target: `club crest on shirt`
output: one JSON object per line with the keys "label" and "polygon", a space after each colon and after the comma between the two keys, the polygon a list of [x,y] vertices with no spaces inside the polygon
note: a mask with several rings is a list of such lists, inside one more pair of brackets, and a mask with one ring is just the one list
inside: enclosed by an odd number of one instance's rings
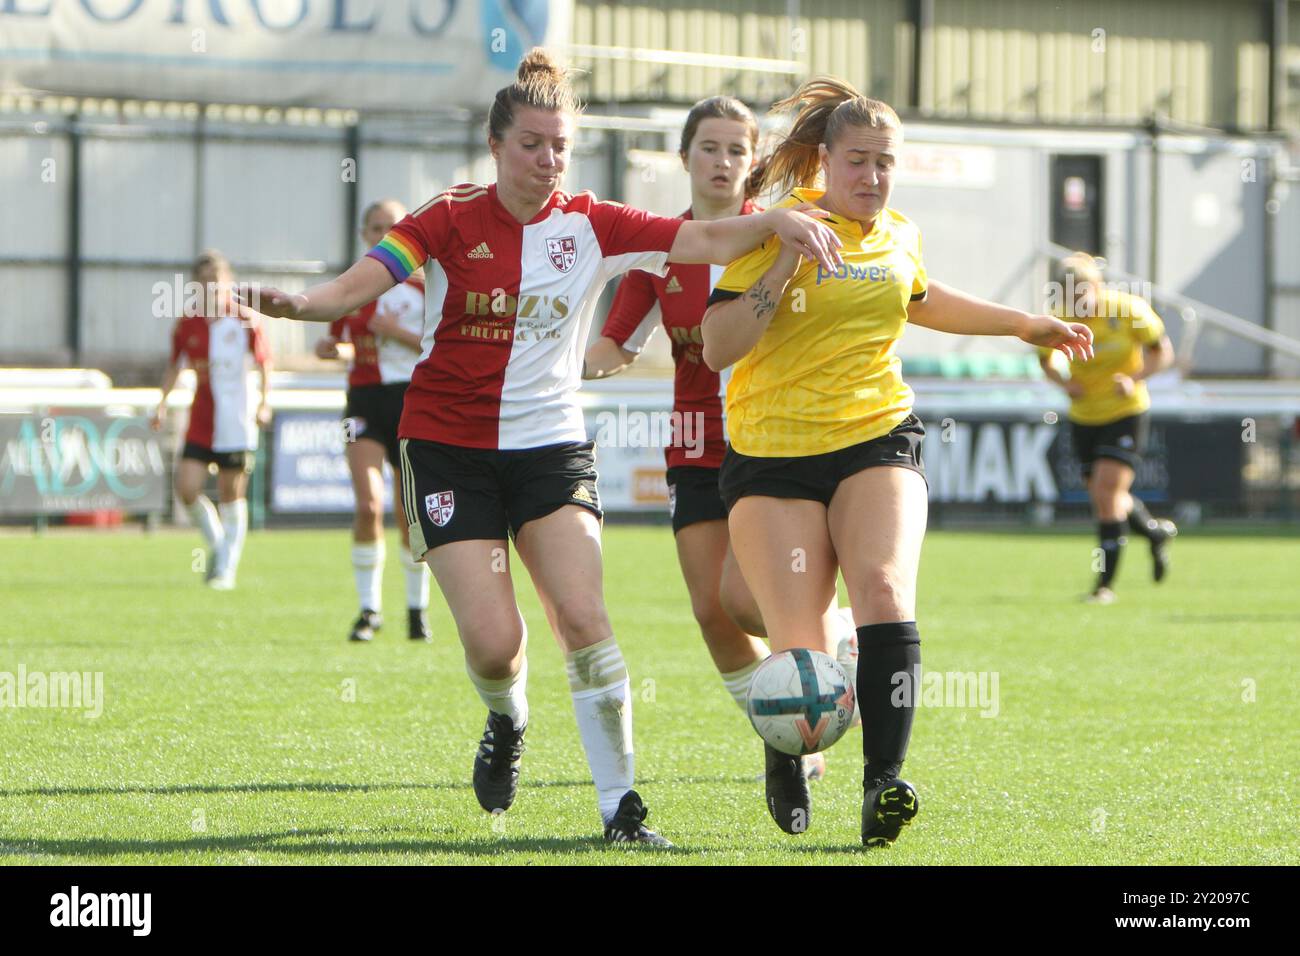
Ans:
{"label": "club crest on shirt", "polygon": [[566,273],[570,271],[576,262],[576,239],[573,235],[556,238],[550,238],[546,239],[548,256],[552,265],[561,273]]}
{"label": "club crest on shirt", "polygon": [[427,514],[435,526],[443,527],[450,521],[454,512],[454,494],[451,490],[432,494],[426,496],[425,503]]}

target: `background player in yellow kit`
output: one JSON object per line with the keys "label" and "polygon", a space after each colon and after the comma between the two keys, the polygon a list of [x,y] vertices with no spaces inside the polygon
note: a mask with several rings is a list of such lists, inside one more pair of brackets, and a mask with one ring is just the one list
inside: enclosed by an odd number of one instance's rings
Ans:
{"label": "background player in yellow kit", "polygon": [[1058,289],[1064,290],[1057,315],[1087,324],[1093,335],[1095,358],[1087,362],[1069,362],[1068,377],[1053,363],[1054,349],[1039,349],[1039,358],[1046,377],[1066,390],[1071,399],[1072,446],[1079,459],[1098,526],[1101,565],[1090,602],[1111,604],[1115,598],[1112,586],[1125,542],[1124,524],[1150,541],[1155,581],[1162,581],[1168,568],[1168,541],[1178,533],[1172,521],[1153,519],[1141,500],[1130,493],[1147,439],[1150,400],[1145,379],[1171,366],[1175,353],[1160,318],[1143,298],[1104,287],[1100,268],[1092,257],[1078,252],[1062,261],[1058,270]]}

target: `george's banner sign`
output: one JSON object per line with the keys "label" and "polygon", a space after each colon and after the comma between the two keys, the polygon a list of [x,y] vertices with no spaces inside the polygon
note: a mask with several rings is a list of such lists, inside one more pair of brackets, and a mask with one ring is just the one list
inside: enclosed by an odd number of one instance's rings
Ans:
{"label": "george's banner sign", "polygon": [[0,415],[0,514],[30,516],[118,509],[132,514],[163,511],[168,475],[161,442],[143,417],[130,416],[116,417],[95,410],[70,413]]}
{"label": "george's banner sign", "polygon": [[566,39],[572,0],[0,0],[0,91],[285,106],[341,107],[362,110],[423,111],[439,105],[486,109],[494,92],[512,80],[519,60],[530,47]]}

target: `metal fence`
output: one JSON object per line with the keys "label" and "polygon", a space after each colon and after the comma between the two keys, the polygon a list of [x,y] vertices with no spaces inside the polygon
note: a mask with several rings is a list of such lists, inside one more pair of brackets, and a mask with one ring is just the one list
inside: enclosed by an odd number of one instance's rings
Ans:
{"label": "metal fence", "polygon": [[[240,110],[173,106],[170,116],[77,113],[0,115],[0,362],[103,367],[121,382],[151,381],[163,361],[171,316],[158,316],[159,287],[183,283],[194,256],[208,246],[224,250],[243,278],[294,290],[344,269],[358,255],[357,218],[365,202],[391,195],[414,207],[452,183],[492,180],[481,117],[453,111],[421,118],[334,114],[315,123],[244,121]],[[908,154],[918,158],[900,169],[893,203],[921,226],[929,272],[961,288],[1025,309],[1040,309],[1044,274],[1034,264],[1049,237],[1053,161],[1063,156],[1095,155],[1104,178],[1102,252],[1113,265],[1263,328],[1300,337],[1300,191],[1289,187],[1298,174],[1278,141],[1149,132],[989,128],[929,123],[910,125]],[[689,194],[674,148],[683,113],[645,109],[640,116],[586,116],[566,183],[669,214],[679,212]],[[1296,376],[1300,362],[1269,359],[1267,350],[1243,339],[1224,340],[1199,350],[1195,373]],[[318,329],[299,323],[274,323],[271,344],[288,364],[306,363]],[[967,342],[917,329],[902,345],[902,355],[1012,346]]]}

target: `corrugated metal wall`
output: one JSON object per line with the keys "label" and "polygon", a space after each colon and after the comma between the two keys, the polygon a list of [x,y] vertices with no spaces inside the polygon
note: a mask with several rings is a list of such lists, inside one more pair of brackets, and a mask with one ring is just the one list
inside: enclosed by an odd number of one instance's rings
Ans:
{"label": "corrugated metal wall", "polygon": [[1267,119],[1268,71],[1268,4],[1254,0],[1180,0],[1176,3],[1133,4],[1122,0],[1093,0],[1087,3],[1050,4],[1026,0],[935,0],[935,26],[922,55],[933,67],[923,86],[922,108],[941,116],[1057,122],[1140,122],[1156,112],[1176,121],[1200,125],[1262,127]]}
{"label": "corrugated metal wall", "polygon": [[[189,261],[203,247],[217,247],[235,263],[322,262],[325,275],[340,272],[352,262],[348,233],[342,163],[347,153],[346,130],[209,124],[202,139],[189,124],[117,124],[86,119],[77,124],[81,137],[81,270],[79,323],[83,363],[109,368],[164,361],[173,319],[154,317],[155,283],[187,282]],[[67,251],[71,172],[68,117],[35,113],[28,122],[0,127],[0,284],[0,313],[0,361],[72,362],[67,339],[68,273],[60,261]],[[495,174],[480,125],[378,120],[361,122],[356,166],[361,204],[392,196],[414,209],[445,187],[464,181],[492,182]],[[609,166],[603,133],[583,130],[570,165],[568,183],[609,195]],[[281,358],[303,357],[324,329],[311,323],[275,322],[269,325],[273,349]],[[299,271],[272,271],[245,269],[238,277],[296,292],[324,277]],[[197,173],[196,152],[201,150],[203,175]],[[439,126],[439,138],[431,141],[430,126]]]}
{"label": "corrugated metal wall", "polygon": [[[801,17],[791,21],[786,0],[750,0],[743,4],[666,0],[658,3],[576,0],[571,38],[574,43],[799,61],[811,72],[829,72],[880,98],[903,102],[910,73],[912,33],[905,0],[864,3],[859,0],[803,0]],[[666,100],[685,104],[714,93],[729,93],[750,101],[769,101],[793,89],[794,81],[778,74],[574,57],[574,65],[591,71],[581,84],[583,95],[595,102]]]}
{"label": "corrugated metal wall", "polygon": [[[933,25],[922,41],[921,111],[937,117],[1012,121],[1139,123],[1157,114],[1185,124],[1258,130],[1267,124],[1269,3],[1264,0],[1179,0],[1160,3],[1102,0],[1064,4],[1030,0],[933,0]],[[797,60],[811,73],[831,73],[897,105],[906,105],[910,94],[914,3],[902,1],[801,0],[799,19],[789,20],[787,0],[633,3],[610,0],[576,0],[573,43]],[[664,100],[685,103],[714,92],[727,92],[761,103],[789,90],[792,78],[754,72],[576,58],[576,65],[590,70],[583,93],[594,102]],[[1292,2],[1289,28],[1294,61],[1300,60],[1300,2]],[[1288,118],[1300,125],[1300,103],[1288,108]]]}
{"label": "corrugated metal wall", "polygon": [[1283,124],[1294,130],[1300,130],[1300,0],[1291,0],[1288,7],[1288,32],[1286,58],[1287,66],[1290,76],[1288,102],[1284,111]]}

